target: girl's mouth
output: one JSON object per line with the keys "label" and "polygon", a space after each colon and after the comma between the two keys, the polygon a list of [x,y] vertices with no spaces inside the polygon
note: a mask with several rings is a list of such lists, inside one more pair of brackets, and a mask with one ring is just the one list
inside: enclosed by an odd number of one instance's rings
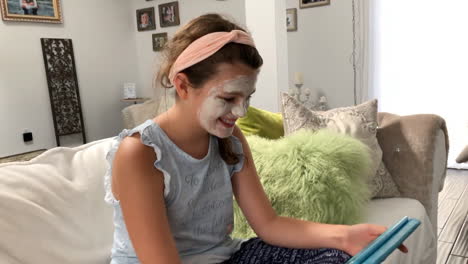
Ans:
{"label": "girl's mouth", "polygon": [[232,128],[234,126],[237,119],[220,118],[217,120],[219,120],[221,124],[227,128]]}

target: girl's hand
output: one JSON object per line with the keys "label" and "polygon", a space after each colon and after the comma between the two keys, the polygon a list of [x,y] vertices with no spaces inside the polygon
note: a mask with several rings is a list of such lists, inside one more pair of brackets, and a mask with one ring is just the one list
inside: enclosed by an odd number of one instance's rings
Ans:
{"label": "girl's hand", "polygon": [[[344,251],[353,256],[359,252],[375,239],[381,234],[386,231],[387,228],[382,226],[369,224],[359,224],[355,225],[349,226],[348,231],[345,237],[344,242]],[[407,254],[408,250],[403,244],[399,246],[399,250]]]}

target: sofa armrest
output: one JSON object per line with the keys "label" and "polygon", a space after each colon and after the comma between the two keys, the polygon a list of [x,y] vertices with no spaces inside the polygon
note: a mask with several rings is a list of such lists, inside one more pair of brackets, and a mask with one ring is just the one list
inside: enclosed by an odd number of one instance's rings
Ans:
{"label": "sofa armrest", "polygon": [[406,116],[400,116],[388,113],[379,113],[378,118],[379,128],[377,134],[378,141],[383,151],[383,160],[399,189],[403,197],[413,198],[419,201],[424,205],[433,225],[436,231],[437,219],[438,193],[442,190],[445,178],[449,144],[445,120],[437,115],[425,114]]}

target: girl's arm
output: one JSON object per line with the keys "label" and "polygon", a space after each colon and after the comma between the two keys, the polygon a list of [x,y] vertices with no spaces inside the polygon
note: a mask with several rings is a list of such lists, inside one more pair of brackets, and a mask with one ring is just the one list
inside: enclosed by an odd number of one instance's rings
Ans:
{"label": "girl's arm", "polygon": [[278,216],[272,207],[264,191],[257,174],[250,149],[246,140],[239,128],[236,125],[233,135],[240,139],[242,143],[245,158],[244,165],[241,171],[235,174],[232,179],[233,191],[237,201],[244,215],[252,228],[261,239],[270,244],[278,246],[293,248],[334,248],[339,249],[353,255],[357,253],[379,235],[385,231],[385,227],[366,224],[356,225],[352,226],[324,224],[311,222]]}
{"label": "girl's arm", "polygon": [[141,263],[143,264],[152,263],[180,263],[180,261],[173,237],[172,236],[166,213],[164,198],[164,186],[163,173],[153,167],[156,156],[153,149],[142,144],[138,134],[125,138],[121,143],[113,161],[112,180],[112,190],[116,199],[120,201],[125,223],[133,246]]}

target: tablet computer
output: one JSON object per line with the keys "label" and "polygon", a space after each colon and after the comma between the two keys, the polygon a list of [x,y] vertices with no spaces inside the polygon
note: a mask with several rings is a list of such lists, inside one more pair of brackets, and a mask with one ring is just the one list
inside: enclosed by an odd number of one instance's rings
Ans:
{"label": "tablet computer", "polygon": [[393,251],[399,247],[408,236],[412,234],[421,223],[419,220],[405,216],[399,221],[391,227],[389,228],[366,247],[348,261],[346,264],[373,264],[380,263],[386,259]]}

